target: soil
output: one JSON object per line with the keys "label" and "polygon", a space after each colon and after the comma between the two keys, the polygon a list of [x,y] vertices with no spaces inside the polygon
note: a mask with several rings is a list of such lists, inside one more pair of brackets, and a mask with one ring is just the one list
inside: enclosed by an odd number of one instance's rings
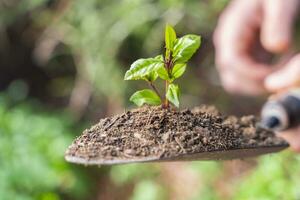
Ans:
{"label": "soil", "polygon": [[256,118],[253,116],[246,116],[239,118],[232,116],[222,116],[217,109],[211,106],[207,106],[197,107],[191,110],[188,109],[180,111],[173,109],[162,109],[160,106],[156,107],[150,107],[146,106],[141,108],[125,112],[122,114],[100,120],[99,123],[84,131],[82,135],[78,137],[68,149],[65,155],[80,158],[86,160],[98,159],[107,160],[123,160],[135,158],[144,158],[151,157],[168,158],[184,154],[189,154],[203,152],[219,151],[249,147],[258,147],[262,146],[287,145],[283,140],[275,136],[273,132],[265,130],[256,126]]}

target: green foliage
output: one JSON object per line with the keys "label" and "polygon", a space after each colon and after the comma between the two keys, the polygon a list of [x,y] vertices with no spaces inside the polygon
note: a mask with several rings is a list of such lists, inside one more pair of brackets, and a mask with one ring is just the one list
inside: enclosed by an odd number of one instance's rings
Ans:
{"label": "green foliage", "polygon": [[284,199],[282,200],[299,199],[300,197],[300,191],[299,193],[300,182],[299,178],[300,172],[299,173],[300,165],[300,159],[299,155],[287,151],[270,156],[264,156],[259,159],[259,163],[257,168],[250,173],[242,182],[237,185],[237,189],[233,199],[238,200],[249,200],[254,198],[257,199]]}
{"label": "green foliage", "polygon": [[180,63],[184,63],[188,61],[200,46],[201,41],[201,37],[196,35],[186,35],[176,40],[174,47],[174,49],[172,49],[173,54],[173,58],[174,62]]}
{"label": "green foliage", "polygon": [[163,200],[167,198],[164,198],[163,191],[161,187],[153,181],[148,180],[144,180],[140,182],[139,182],[134,189],[133,196],[129,199],[132,200],[142,200],[140,199],[147,200]]}
{"label": "green foliage", "polygon": [[64,151],[73,138],[72,134],[73,130],[70,125],[72,121],[66,116],[59,113],[48,114],[41,111],[33,111],[32,107],[26,104],[10,107],[4,97],[0,95],[0,133],[1,137],[0,142],[0,195],[1,199],[26,199],[30,200],[37,199],[65,199],[60,194],[77,199],[81,199],[86,193],[89,186],[88,182],[82,171],[77,171],[64,161]]}
{"label": "green foliage", "polygon": [[[121,1],[111,0],[91,0],[83,2],[79,0],[70,1],[60,0],[56,3],[52,4],[45,0],[28,0],[16,1],[4,0],[2,4],[0,2],[0,33],[2,41],[1,45],[8,43],[10,42],[5,40],[10,38],[6,29],[12,24],[23,24],[22,20],[28,17],[31,21],[27,28],[39,29],[40,25],[46,28],[51,25],[50,34],[47,29],[44,35],[40,38],[42,42],[57,40],[66,46],[66,48],[55,48],[49,57],[52,67],[46,66],[41,67],[42,70],[49,70],[53,71],[53,65],[61,70],[76,67],[76,74],[86,79],[94,91],[92,104],[99,101],[103,102],[107,98],[117,99],[121,103],[126,102],[127,95],[132,92],[132,88],[139,88],[138,84],[120,84],[123,78],[124,70],[119,66],[129,65],[131,60],[157,54],[160,50],[162,45],[162,31],[167,22],[171,24],[176,25],[176,29],[179,35],[192,32],[202,32],[209,36],[213,29],[218,15],[229,0],[212,0],[208,1],[190,0],[177,0],[173,1],[167,0],[142,0],[138,1],[134,0]],[[70,88],[63,85],[59,84],[51,85],[51,92],[61,94],[62,90],[65,86],[68,90],[63,90],[66,96],[70,93],[73,85],[73,78],[69,76],[59,78],[70,85]],[[74,57],[74,63],[67,63],[62,59],[65,55]],[[203,82],[202,78],[194,81],[199,82],[197,90]],[[190,81],[179,86],[184,87],[192,82],[192,78]],[[211,59],[210,53],[206,51],[208,55],[205,60]],[[201,95],[200,89],[195,91],[196,95]],[[191,87],[187,87],[185,92],[189,91]],[[56,17],[51,21],[52,15]],[[27,34],[20,32],[20,35]],[[194,73],[190,68],[189,72]],[[26,41],[29,37],[24,38]]]}
{"label": "green foliage", "polygon": [[179,107],[179,99],[180,93],[178,85],[172,84],[170,84],[167,91],[166,96],[167,99],[177,107]]}
{"label": "green foliage", "polygon": [[173,47],[177,37],[176,34],[176,33],[172,26],[168,25],[166,25],[165,32],[165,39],[166,49],[170,50],[174,48]]}
{"label": "green foliage", "polygon": [[110,176],[114,184],[120,186],[134,183],[134,188],[133,193],[130,198],[132,200],[138,199],[161,200],[165,199],[165,189],[162,185],[158,183],[157,179],[160,175],[161,170],[159,165],[155,164],[151,164],[149,163],[145,164],[137,163],[139,164],[117,165],[112,167],[110,172]]}
{"label": "green foliage", "polygon": [[146,59],[140,59],[136,61],[131,65],[130,69],[126,72],[124,80],[138,80],[142,79],[150,81],[153,81],[157,78],[154,78],[156,73],[157,69],[163,66],[165,64],[158,58],[150,58]]}
{"label": "green foliage", "polygon": [[180,78],[178,77],[182,76],[186,69],[186,66],[188,66],[184,63],[179,63],[175,64],[175,65],[172,71],[171,75],[173,79],[171,80],[175,79]]}
{"label": "green foliage", "polygon": [[161,79],[168,81],[170,81],[172,78],[171,74],[169,74],[166,68],[164,67],[166,66],[161,66],[163,67],[158,68],[156,72]]}
{"label": "green foliage", "polygon": [[145,89],[145,90],[138,91],[133,94],[130,99],[130,101],[134,102],[136,105],[141,106],[144,104],[155,105],[159,105],[161,102],[161,100],[159,96],[153,91],[149,89]]}
{"label": "green foliage", "polygon": [[186,63],[193,55],[200,46],[200,36],[189,34],[177,39],[176,33],[174,29],[170,25],[166,25],[165,32],[165,45],[166,49],[164,58],[160,55],[154,58],[143,59],[139,59],[132,64],[130,68],[126,73],[124,79],[127,80],[138,80],[142,79],[147,81],[153,90],[145,90],[139,91],[133,94],[130,99],[134,103],[139,106],[142,106],[143,104],[156,105],[160,104],[163,100],[153,83],[158,77],[166,81],[166,87],[165,102],[164,107],[168,107],[170,101],[174,106],[179,107],[179,97],[180,91],[178,85],[172,84],[173,81],[183,75],[186,69]]}
{"label": "green foliage", "polygon": [[112,180],[115,184],[120,185],[129,183],[134,182],[138,182],[143,179],[149,179],[154,178],[159,175],[159,168],[157,165],[153,164],[144,164],[138,163],[140,164],[117,165],[112,167],[110,172],[110,176]]}
{"label": "green foliage", "polygon": [[167,59],[169,57],[172,50],[174,46],[174,42],[175,43],[177,38],[175,30],[170,25],[166,25],[165,32],[165,41],[166,55]]}

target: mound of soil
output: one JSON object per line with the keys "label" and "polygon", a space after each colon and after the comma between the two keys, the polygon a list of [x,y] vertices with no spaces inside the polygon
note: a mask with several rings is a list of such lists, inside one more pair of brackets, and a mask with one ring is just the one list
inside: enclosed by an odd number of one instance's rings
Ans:
{"label": "mound of soil", "polygon": [[79,158],[84,161],[95,160],[118,160],[135,159],[151,157],[162,158],[171,158],[183,154],[190,154],[202,152],[225,151],[223,150],[238,149],[248,147],[254,148],[264,146],[264,147],[273,146],[287,145],[282,139],[275,137],[274,133],[260,128],[256,127],[256,120],[254,116],[247,116],[240,118],[232,116],[222,116],[214,107],[208,106],[197,107],[191,110],[188,109],[180,111],[172,109],[163,109],[160,107],[150,107],[146,106],[141,108],[126,112],[122,114],[100,120],[99,123],[84,131],[82,135],[78,137],[68,149],[66,153],[66,157],[74,157]]}

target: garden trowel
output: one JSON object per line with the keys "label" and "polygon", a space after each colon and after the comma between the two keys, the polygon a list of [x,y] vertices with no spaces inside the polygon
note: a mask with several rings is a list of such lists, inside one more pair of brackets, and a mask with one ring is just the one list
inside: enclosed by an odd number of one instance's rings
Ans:
{"label": "garden trowel", "polygon": [[106,159],[97,158],[89,159],[82,158],[74,156],[66,155],[66,160],[73,163],[88,165],[102,165],[123,164],[127,163],[148,162],[154,162],[177,161],[185,161],[208,160],[222,160],[241,159],[258,156],[265,154],[278,152],[290,146],[286,143],[283,143],[279,145],[269,146],[265,146],[246,148],[235,149],[231,149],[220,151],[202,152],[190,154],[182,154],[177,156],[171,157],[166,157],[162,158],[158,156],[157,157],[133,158],[119,159],[115,158],[110,160]]}

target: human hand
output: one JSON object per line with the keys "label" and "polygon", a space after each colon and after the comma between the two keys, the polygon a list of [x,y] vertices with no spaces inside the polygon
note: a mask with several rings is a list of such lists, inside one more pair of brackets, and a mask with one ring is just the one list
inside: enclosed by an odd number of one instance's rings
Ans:
{"label": "human hand", "polygon": [[[300,2],[299,0],[233,0],[220,17],[218,25],[214,34],[214,42],[216,49],[216,62],[222,83],[226,90],[230,92],[251,95],[255,95],[260,94],[266,91],[277,93],[296,86],[300,87],[300,54],[293,57],[279,69],[273,66],[259,62],[253,53],[262,54],[262,52],[257,50],[257,43],[260,43],[263,48],[271,53],[284,53],[289,49],[292,38],[293,24]],[[278,134],[288,141],[293,149],[300,152],[300,127],[293,128]]]}
{"label": "human hand", "polygon": [[[266,55],[257,44],[261,43],[261,47],[271,53],[285,53],[289,48],[291,43],[293,24],[299,4],[300,0],[233,0],[220,17],[214,36],[214,42],[216,49],[216,62],[223,86],[228,92],[250,95],[255,95],[263,93],[266,89],[275,90],[275,85],[270,87],[270,83],[266,79],[266,86],[264,83],[267,76],[278,68],[261,62],[259,56]],[[281,79],[286,79],[285,77],[281,76]]]}
{"label": "human hand", "polygon": [[[291,88],[298,87],[300,86],[300,54],[294,56],[283,68],[275,72],[268,76],[265,80],[265,86],[269,91],[273,91],[274,93],[280,91],[282,91],[283,94],[287,90]],[[281,132],[279,135],[280,136],[289,142],[290,145],[295,151],[300,152],[300,126],[298,126],[298,127]]]}

